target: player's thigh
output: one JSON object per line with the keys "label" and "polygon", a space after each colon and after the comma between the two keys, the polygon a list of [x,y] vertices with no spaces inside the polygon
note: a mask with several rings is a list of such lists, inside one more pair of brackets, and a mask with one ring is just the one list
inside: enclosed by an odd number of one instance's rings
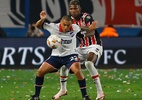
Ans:
{"label": "player's thigh", "polygon": [[95,59],[97,55],[97,58],[100,58],[102,54],[102,50],[103,52],[102,47],[103,46],[97,45],[90,45],[92,46],[88,47],[88,52],[87,59],[89,56],[91,60],[92,59],[95,57]]}
{"label": "player's thigh", "polygon": [[76,76],[78,80],[83,80],[84,78],[84,76],[81,70],[81,67],[79,62],[76,62],[72,64],[71,69],[74,73]]}
{"label": "player's thigh", "polygon": [[83,64],[84,60],[85,61],[87,57],[87,49],[78,48],[75,50],[79,53],[78,54],[81,64]]}
{"label": "player's thigh", "polygon": [[70,66],[72,67],[70,67],[73,72],[76,73],[80,71],[81,69],[80,63],[79,62],[75,62]]}
{"label": "player's thigh", "polygon": [[52,66],[46,62],[45,63],[44,61],[38,70],[38,74],[37,72],[38,76],[43,76],[47,73],[53,72],[54,71],[58,69],[56,69]]}

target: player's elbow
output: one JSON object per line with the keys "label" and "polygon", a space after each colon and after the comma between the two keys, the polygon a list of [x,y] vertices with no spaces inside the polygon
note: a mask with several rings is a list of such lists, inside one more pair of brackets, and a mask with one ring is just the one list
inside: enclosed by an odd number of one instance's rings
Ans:
{"label": "player's elbow", "polygon": [[42,25],[40,25],[36,23],[35,27],[36,26],[38,28],[42,28]]}

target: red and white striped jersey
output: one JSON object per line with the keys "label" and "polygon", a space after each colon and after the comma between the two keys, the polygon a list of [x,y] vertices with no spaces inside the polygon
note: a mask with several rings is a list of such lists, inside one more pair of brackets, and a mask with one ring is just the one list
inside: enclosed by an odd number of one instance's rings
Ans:
{"label": "red and white striped jersey", "polygon": [[[101,45],[101,42],[99,34],[97,31],[98,30],[95,30],[95,34],[94,35],[89,37],[85,37],[81,39],[79,47],[80,46],[81,47],[85,47],[91,45],[97,44]],[[87,13],[82,13],[82,14],[79,20],[76,20],[72,18],[73,19],[73,23],[78,25],[81,26],[89,26],[91,24],[93,20],[92,16]]]}

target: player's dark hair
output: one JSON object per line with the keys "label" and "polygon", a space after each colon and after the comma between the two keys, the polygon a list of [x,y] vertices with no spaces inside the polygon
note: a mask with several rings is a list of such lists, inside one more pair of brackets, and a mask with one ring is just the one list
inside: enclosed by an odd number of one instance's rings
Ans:
{"label": "player's dark hair", "polygon": [[69,4],[70,5],[80,5],[80,1],[78,0],[71,0]]}
{"label": "player's dark hair", "polygon": [[71,17],[69,15],[65,15],[61,18],[67,21],[72,21]]}

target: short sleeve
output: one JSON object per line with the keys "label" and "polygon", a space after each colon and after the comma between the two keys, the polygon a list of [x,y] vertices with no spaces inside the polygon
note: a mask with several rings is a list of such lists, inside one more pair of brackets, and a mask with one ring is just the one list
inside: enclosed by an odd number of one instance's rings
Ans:
{"label": "short sleeve", "polygon": [[53,32],[52,31],[55,25],[54,23],[48,23],[44,22],[43,27],[43,29],[48,30],[49,32]]}
{"label": "short sleeve", "polygon": [[91,15],[87,15],[85,18],[85,21],[87,25],[89,23],[90,24],[94,21],[92,16]]}
{"label": "short sleeve", "polygon": [[77,32],[75,33],[77,33],[81,31],[81,29],[78,25],[74,24],[73,25],[73,30]]}

